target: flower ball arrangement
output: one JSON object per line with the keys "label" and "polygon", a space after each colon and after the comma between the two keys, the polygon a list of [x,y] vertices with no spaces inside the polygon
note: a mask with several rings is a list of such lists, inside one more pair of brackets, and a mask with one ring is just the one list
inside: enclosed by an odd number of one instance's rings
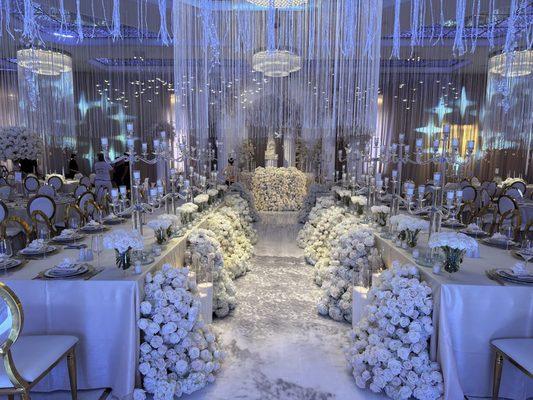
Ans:
{"label": "flower ball arrangement", "polygon": [[226,196],[224,200],[226,205],[232,208],[239,216],[241,225],[245,232],[246,236],[252,244],[256,244],[258,239],[256,230],[254,229],[253,224],[254,219],[253,218],[248,202],[241,197],[237,194],[231,194]]}
{"label": "flower ball arrangement", "polygon": [[318,303],[318,311],[321,315],[328,316],[337,321],[352,322],[352,291],[354,280],[354,274],[362,273],[380,269],[382,265],[380,257],[375,246],[375,241],[373,233],[369,228],[359,226],[352,229],[344,234],[335,242],[331,252],[331,260],[329,263],[329,273],[322,285],[323,293]]}
{"label": "flower ball arrangement", "polygon": [[335,200],[331,197],[321,197],[317,199],[316,204],[312,209],[308,216],[308,219],[303,228],[299,232],[297,238],[297,244],[300,248],[305,249],[309,244],[313,233],[323,213],[325,213],[327,210],[335,205]]}
{"label": "flower ball arrangement", "polygon": [[260,167],[256,169],[252,180],[253,194],[256,206],[261,211],[293,211],[300,210],[307,192],[307,178],[305,174],[294,167],[284,168],[267,167],[267,168]]}
{"label": "flower ball arrangement", "polygon": [[8,127],[0,128],[0,160],[18,160],[22,159],[39,160],[42,154],[43,140],[37,133],[28,131],[25,127],[12,126]]}
{"label": "flower ball arrangement", "polygon": [[231,185],[229,194],[234,193],[238,194],[241,198],[247,201],[250,212],[250,215],[252,219],[252,222],[256,222],[260,221],[260,217],[255,205],[254,199],[252,194],[246,188],[242,183],[237,182]]}
{"label": "flower ball arrangement", "polygon": [[313,266],[320,258],[328,256],[330,243],[329,240],[329,236],[332,230],[345,219],[348,213],[346,209],[344,208],[334,206],[326,210],[322,215],[317,223],[316,227],[310,237],[309,243],[304,250],[304,255],[307,261]]}
{"label": "flower ball arrangement", "polygon": [[317,199],[323,196],[327,196],[329,194],[329,190],[326,185],[316,184],[312,184],[309,189],[308,193],[304,200],[303,204],[298,217],[300,223],[304,224],[307,222],[309,215],[311,211],[317,203]]}
{"label": "flower ball arrangement", "polygon": [[406,399],[435,400],[441,398],[443,391],[443,379],[438,362],[430,362],[428,350],[428,341],[433,331],[432,318],[433,305],[431,288],[420,280],[418,269],[411,265],[400,266],[398,262],[394,262],[392,268],[382,273],[377,283],[369,292],[370,305],[365,309],[365,315],[357,325],[352,333],[353,343],[347,355],[357,385],[361,388],[369,388],[375,393],[383,392],[392,399]]}
{"label": "flower ball arrangement", "polygon": [[154,274],[147,273],[144,287],[145,299],[140,305],[141,317],[138,322],[142,335],[140,350],[139,371],[142,376],[143,389],[135,389],[134,400],[144,400],[147,393],[153,395],[154,400],[168,400],[194,392],[215,381],[215,374],[220,370],[223,354],[216,336],[200,318],[200,301],[197,296],[196,283],[188,278],[189,268],[175,268],[165,264],[162,269]]}
{"label": "flower ball arrangement", "polygon": [[213,290],[213,312],[218,318],[222,318],[228,315],[236,306],[237,302],[235,296],[236,290],[227,270],[224,268],[224,264],[221,246],[216,239],[215,234],[209,230],[201,229],[196,229],[188,237],[188,250],[186,254],[186,258],[190,264],[194,258],[198,263],[205,268],[212,268]]}

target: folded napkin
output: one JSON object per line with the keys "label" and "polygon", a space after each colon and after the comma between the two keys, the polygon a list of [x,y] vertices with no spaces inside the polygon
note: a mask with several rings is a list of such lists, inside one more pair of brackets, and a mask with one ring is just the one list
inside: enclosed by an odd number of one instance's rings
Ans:
{"label": "folded napkin", "polygon": [[64,258],[63,261],[53,267],[54,270],[68,271],[72,270],[76,270],[78,267],[72,259],[68,258]]}
{"label": "folded napkin", "polygon": [[115,213],[111,213],[105,217],[104,216],[104,220],[112,220],[118,218],[117,215],[113,214]]}
{"label": "folded napkin", "polygon": [[98,221],[90,220],[86,225],[86,226],[95,227],[100,226],[100,223],[96,222]]}
{"label": "folded napkin", "polygon": [[61,232],[60,236],[63,237],[71,237],[75,235],[75,230],[71,229],[65,229]]}
{"label": "folded napkin", "polygon": [[468,225],[466,229],[467,229],[468,232],[482,232],[483,230],[476,224],[474,223],[472,223]]}
{"label": "folded napkin", "polygon": [[505,242],[509,240],[506,236],[497,232],[496,234],[495,232],[491,238],[492,240],[497,241]]}
{"label": "folded napkin", "polygon": [[42,239],[35,239],[37,240],[33,240],[27,247],[27,249],[35,250],[39,250],[45,247],[46,245],[44,240]]}
{"label": "folded napkin", "polygon": [[525,264],[522,262],[516,262],[512,269],[513,276],[514,275],[518,277],[527,276],[528,274],[528,272],[526,268],[525,269]]}

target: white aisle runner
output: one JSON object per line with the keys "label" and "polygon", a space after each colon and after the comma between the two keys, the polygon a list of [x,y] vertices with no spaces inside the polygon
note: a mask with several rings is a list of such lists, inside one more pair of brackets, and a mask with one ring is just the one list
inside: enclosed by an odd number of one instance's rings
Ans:
{"label": "white aisle runner", "polygon": [[227,354],[222,370],[214,384],[188,397],[197,400],[203,399],[216,400],[240,399],[261,400],[318,400],[337,399],[342,400],[383,399],[367,391],[362,391],[357,388],[347,366],[343,350],[348,343],[349,325],[333,321],[319,316],[316,311],[316,303],[321,291],[313,284],[313,269],[303,262],[302,251],[296,247],[296,235],[300,227],[294,213],[263,213],[261,223],[257,226],[259,242],[256,246],[256,255],[252,261],[252,270],[245,276],[236,281],[238,304],[234,313],[224,320],[215,320],[214,327],[221,335]]}

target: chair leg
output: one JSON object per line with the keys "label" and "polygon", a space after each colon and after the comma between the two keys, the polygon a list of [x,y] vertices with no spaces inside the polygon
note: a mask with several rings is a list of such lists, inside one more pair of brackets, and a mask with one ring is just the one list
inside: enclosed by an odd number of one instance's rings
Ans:
{"label": "chair leg", "polygon": [[24,392],[21,396],[22,400],[31,400],[29,393],[30,392]]}
{"label": "chair leg", "polygon": [[69,376],[72,400],[77,400],[77,381],[76,362],[75,349],[74,346],[67,355],[67,360]]}
{"label": "chair leg", "polygon": [[501,380],[502,370],[504,359],[503,355],[498,351],[496,351],[496,357],[494,366],[493,377],[493,383],[492,398],[493,400],[497,400],[499,396],[499,392],[500,384]]}

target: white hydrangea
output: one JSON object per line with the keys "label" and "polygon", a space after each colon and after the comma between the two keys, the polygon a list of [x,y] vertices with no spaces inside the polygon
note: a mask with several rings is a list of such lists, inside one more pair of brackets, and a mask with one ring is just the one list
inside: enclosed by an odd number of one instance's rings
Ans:
{"label": "white hydrangea", "polygon": [[[189,272],[188,268],[175,268],[165,264],[162,269],[154,274],[148,273],[145,280],[145,297],[141,305],[141,315],[138,325],[142,333],[139,363],[139,371],[142,377],[143,389],[137,389],[134,394],[134,399],[144,400],[147,392],[155,399],[168,400],[199,390],[215,380],[215,374],[219,371],[223,357],[218,340],[207,325],[200,318],[200,301],[197,296],[196,284],[188,278]],[[201,359],[197,358],[200,354],[204,355]],[[209,358],[209,362],[203,361]]]}
{"label": "white hydrangea", "polygon": [[443,379],[438,362],[430,362],[428,348],[429,339],[433,331],[432,318],[433,304],[431,287],[420,280],[418,269],[411,265],[400,266],[396,261],[392,268],[382,273],[378,281],[369,292],[370,303],[366,308],[364,316],[352,332],[352,344],[347,355],[357,386],[369,389],[376,393],[383,392],[392,399],[405,399],[414,398],[422,400],[433,400],[440,399],[443,393]]}
{"label": "white hydrangea", "polygon": [[213,311],[217,317],[221,318],[226,316],[236,307],[236,300],[235,296],[236,292],[235,287],[230,277],[228,272],[224,267],[222,249],[213,232],[205,229],[196,229],[188,236],[188,245],[187,258],[190,264],[194,259],[204,268],[211,266],[212,270],[213,290]]}
{"label": "white hydrangea", "polygon": [[307,221],[304,226],[299,232],[297,238],[297,245],[301,248],[305,248],[310,243],[311,237],[316,228],[316,226],[322,215],[328,209],[334,206],[335,202],[333,198],[328,196],[329,197],[321,197],[316,199],[316,204],[309,213]]}
{"label": "white hydrangea", "polygon": [[302,172],[296,168],[292,167],[286,168],[260,167],[255,170],[252,181],[254,201],[259,211],[291,211],[300,210],[307,192],[307,176]]}

